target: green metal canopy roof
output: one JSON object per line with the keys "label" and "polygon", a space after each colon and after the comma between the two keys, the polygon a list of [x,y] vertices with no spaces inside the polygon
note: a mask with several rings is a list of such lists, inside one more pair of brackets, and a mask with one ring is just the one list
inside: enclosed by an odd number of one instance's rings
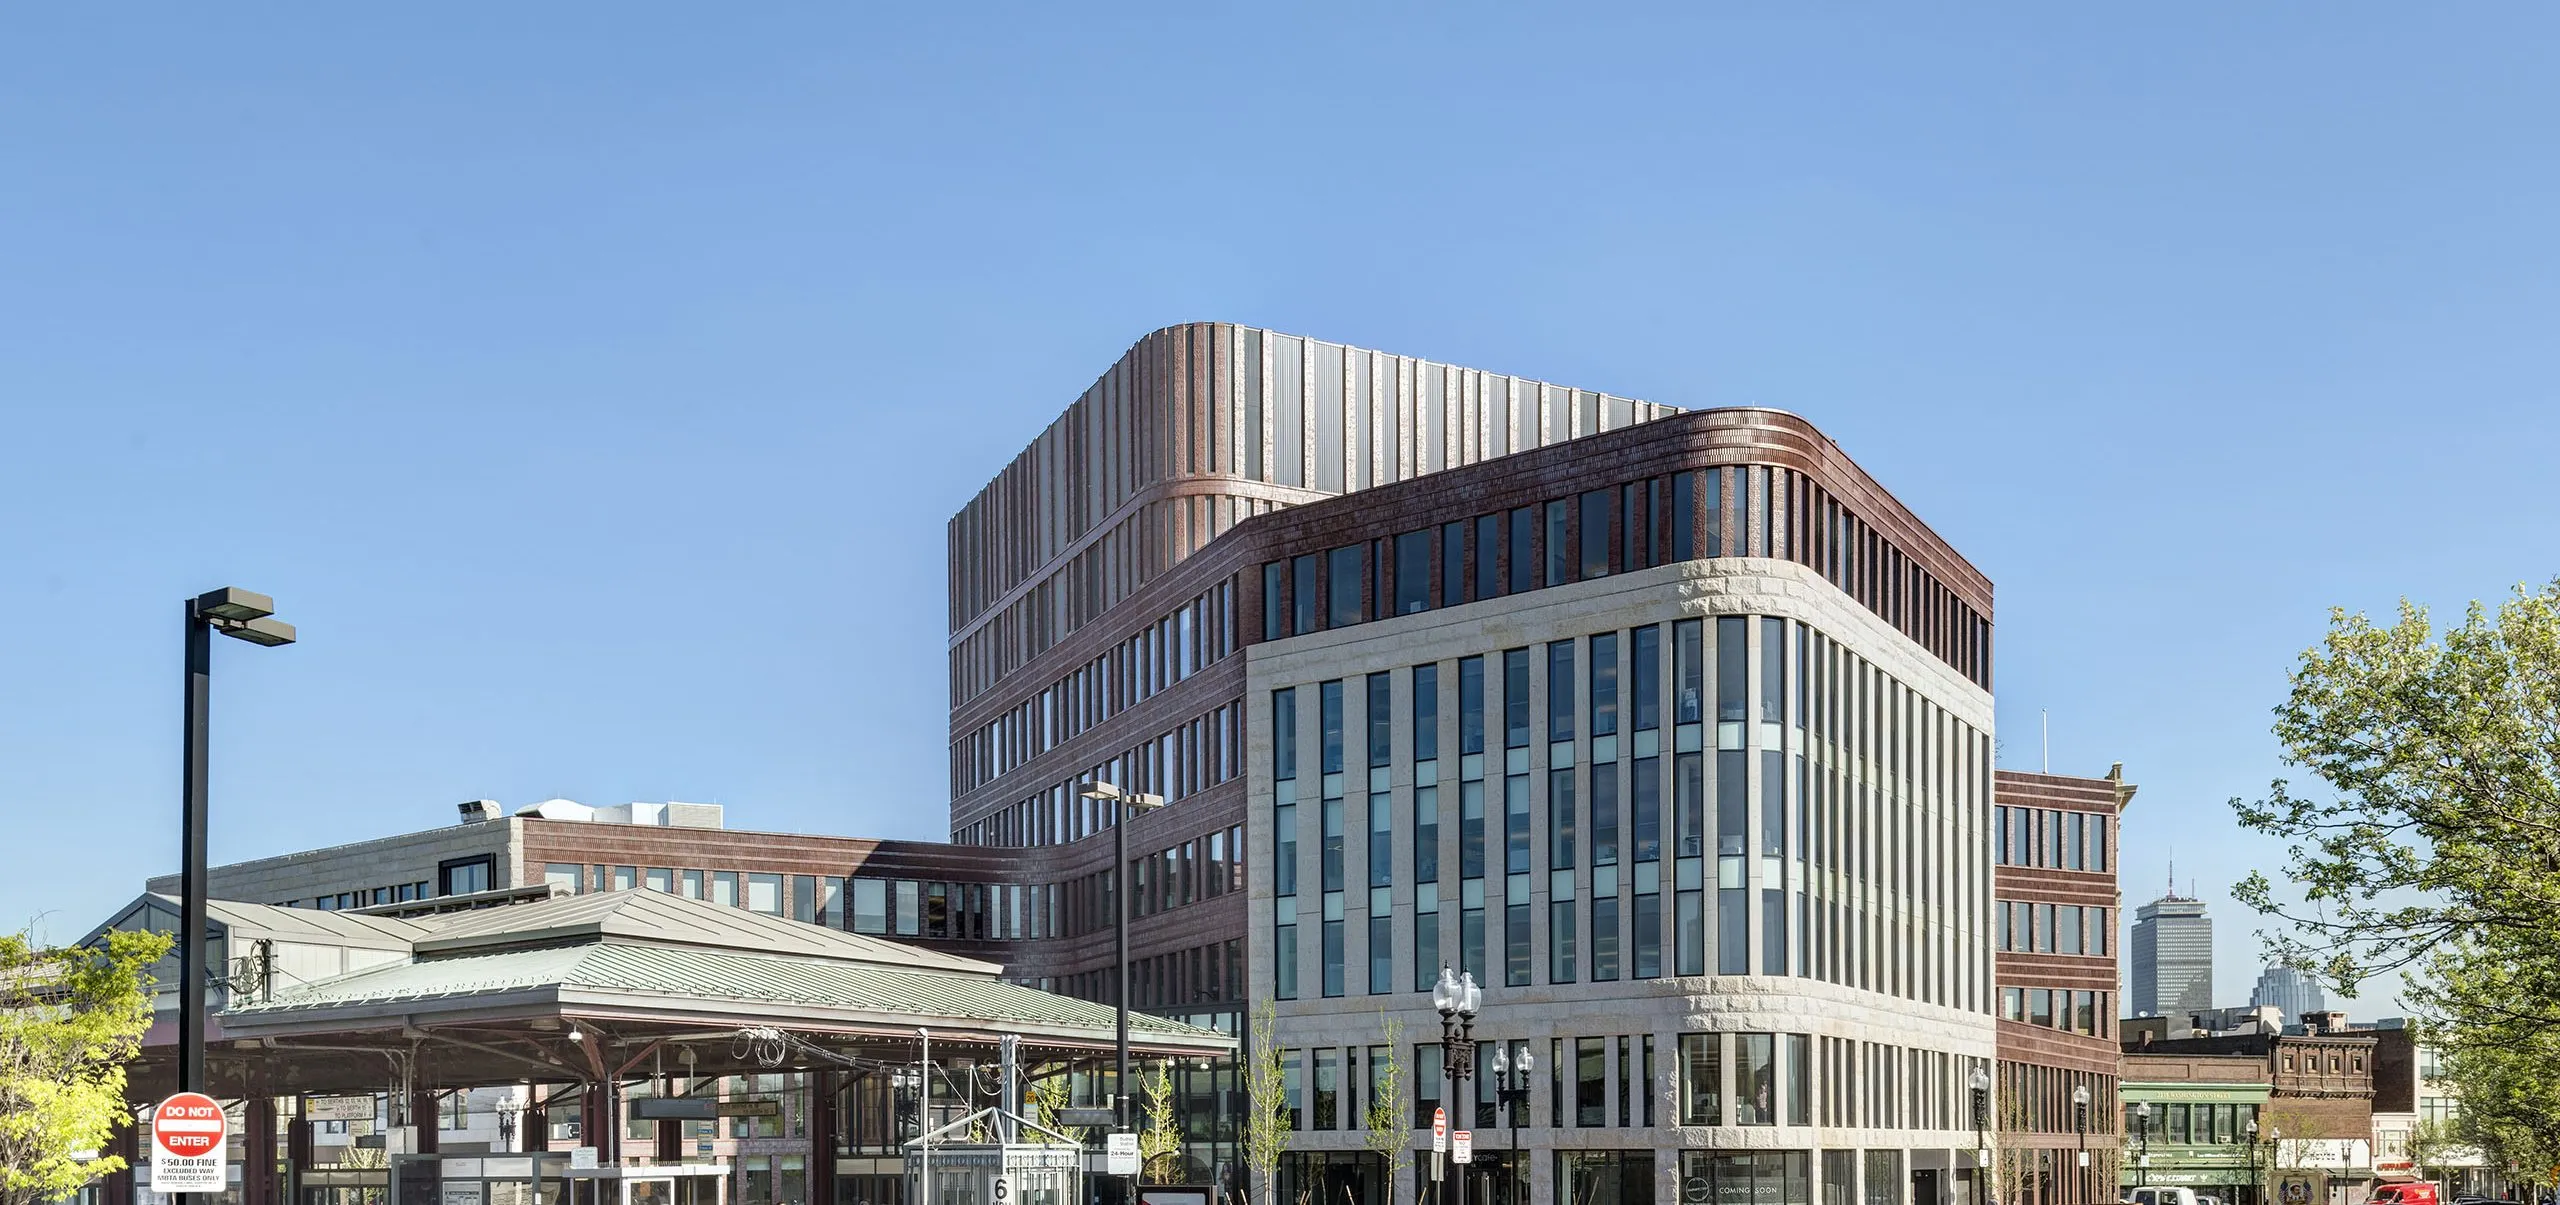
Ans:
{"label": "green metal canopy roof", "polygon": [[[993,978],[848,961],[608,942],[601,942],[414,961],[360,971],[283,993],[264,1003],[235,1004],[223,1014],[225,1033],[247,1037],[259,1031],[261,1021],[320,1011],[526,993],[568,1004],[649,999],[683,1013],[699,1006],[757,1003],[804,1006],[820,1014],[876,1014],[927,1022],[959,1017],[1014,1025],[1109,1031],[1117,1016],[1112,1008]],[[1221,1049],[1230,1042],[1223,1034],[1133,1012],[1131,1032],[1207,1041]]]}
{"label": "green metal canopy roof", "polygon": [[[407,1031],[582,1017],[697,1030],[774,1025],[813,1034],[910,1035],[923,1028],[956,1038],[1012,1033],[1069,1047],[1108,1047],[1117,1017],[1114,1008],[1004,981],[994,965],[652,891],[594,894],[419,920],[410,958],[283,989],[263,1001],[234,999],[218,1018],[224,1038],[291,1038],[369,1030]],[[1236,1045],[1229,1035],[1135,1012],[1129,1017],[1133,1043],[1155,1052],[1185,1056],[1223,1053]]]}

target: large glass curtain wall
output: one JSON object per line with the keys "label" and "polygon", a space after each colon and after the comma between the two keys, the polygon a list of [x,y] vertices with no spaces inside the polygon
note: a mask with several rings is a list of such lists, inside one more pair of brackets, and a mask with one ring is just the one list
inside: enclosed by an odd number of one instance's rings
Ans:
{"label": "large glass curtain wall", "polygon": [[[1273,700],[1277,995],[1292,999],[1310,978],[1326,996],[1427,990],[1442,960],[1506,987],[1709,974],[1805,977],[1971,1012],[1990,1009],[1989,736],[1818,628],[1774,616],[1723,616],[1630,627],[1276,691]],[[1400,827],[1410,833],[1413,916],[1408,974],[1396,973],[1392,844]],[[1297,941],[1299,882],[1319,883],[1321,943]],[[1301,806],[1300,749],[1321,751],[1316,807]],[[1454,862],[1457,908],[1443,907]],[[1544,885],[1545,907],[1532,907],[1532,885]]]}

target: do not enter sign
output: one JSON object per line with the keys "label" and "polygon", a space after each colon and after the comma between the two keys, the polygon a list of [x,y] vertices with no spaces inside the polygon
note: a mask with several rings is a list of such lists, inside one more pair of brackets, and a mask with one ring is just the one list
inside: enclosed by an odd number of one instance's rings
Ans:
{"label": "do not enter sign", "polygon": [[225,1146],[228,1125],[222,1105],[202,1093],[182,1092],[163,1100],[154,1111],[152,1122],[152,1190],[161,1193],[222,1192],[225,1188]]}

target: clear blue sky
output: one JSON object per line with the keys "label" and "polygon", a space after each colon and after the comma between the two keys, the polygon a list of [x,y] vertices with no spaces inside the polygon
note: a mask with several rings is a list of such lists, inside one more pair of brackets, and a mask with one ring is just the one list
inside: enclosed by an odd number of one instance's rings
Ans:
{"label": "clear blue sky", "polygon": [[2404,593],[2448,607],[2560,571],[2549,490],[2560,291],[2558,13],[2546,6],[2155,6],[2121,20],[2037,4],[1928,11],[1686,5],[1560,20],[1469,6],[1405,14],[1201,4],[1112,17],[1089,7],[619,5],[16,9],[0,17],[0,572],[18,621],[0,647],[0,915],[76,935],[175,861],[180,599],[226,582],[274,593],[304,645],[217,650],[214,855],[235,859],[450,822],[460,799],[719,800],[738,826],[935,837],[944,817],[943,521],[1136,336],[1176,320],[1241,321],[1688,406],[1767,404],[1808,414],[1997,581],[2004,759],[2034,767],[2039,709],[2051,709],[2053,768],[2095,774],[2119,758],[2142,786],[2124,848],[2129,901],[2157,895],[2169,857],[2217,903],[2224,998],[2245,996],[2255,945],[2223,886],[2278,851],[2234,833],[2224,802],[2276,773],[2267,713],[2329,604],[2385,609]]}

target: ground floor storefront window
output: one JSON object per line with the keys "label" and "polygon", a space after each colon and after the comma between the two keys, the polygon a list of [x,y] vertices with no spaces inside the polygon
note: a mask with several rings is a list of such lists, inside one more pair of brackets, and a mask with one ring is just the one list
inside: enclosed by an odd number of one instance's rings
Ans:
{"label": "ground floor storefront window", "polygon": [[[1387,1205],[1390,1199],[1384,1161],[1373,1152],[1290,1152],[1282,1154],[1278,1170],[1277,1200],[1284,1202],[1304,1201],[1326,1205]],[[1483,1198],[1475,1198],[1476,1205],[1487,1205]]]}
{"label": "ground floor storefront window", "polygon": [[1744,1152],[1688,1151],[1681,1154],[1682,1200],[1690,1205],[1811,1205],[1809,1151],[1752,1151]]}
{"label": "ground floor storefront window", "polygon": [[1653,1205],[1655,1164],[1653,1151],[1556,1151],[1554,1172],[1558,1200],[1573,1205]]}

